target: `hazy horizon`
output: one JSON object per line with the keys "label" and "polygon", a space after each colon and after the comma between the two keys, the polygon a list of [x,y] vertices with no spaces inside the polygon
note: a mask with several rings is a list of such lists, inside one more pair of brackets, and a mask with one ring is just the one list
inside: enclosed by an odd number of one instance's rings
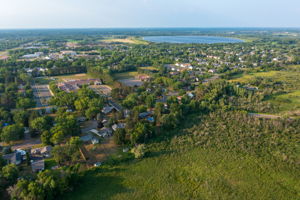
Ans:
{"label": "hazy horizon", "polygon": [[166,0],[162,1],[156,0],[88,0],[83,1],[78,0],[2,0],[0,10],[0,29],[59,29],[63,28],[67,29],[104,28],[249,28],[296,28],[300,27],[300,0],[254,0],[250,1],[228,0],[225,2],[221,0],[185,0],[184,2],[179,0]]}

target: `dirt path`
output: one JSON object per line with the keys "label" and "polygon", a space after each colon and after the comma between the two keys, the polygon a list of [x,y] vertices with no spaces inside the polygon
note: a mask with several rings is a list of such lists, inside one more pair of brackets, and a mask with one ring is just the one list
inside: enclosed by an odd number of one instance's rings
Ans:
{"label": "dirt path", "polygon": [[266,114],[251,113],[250,113],[247,115],[254,117],[260,118],[271,119],[277,119],[282,117],[278,115]]}

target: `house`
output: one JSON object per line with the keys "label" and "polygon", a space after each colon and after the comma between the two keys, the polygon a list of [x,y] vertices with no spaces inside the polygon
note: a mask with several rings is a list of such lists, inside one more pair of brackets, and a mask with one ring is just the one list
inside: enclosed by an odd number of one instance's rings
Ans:
{"label": "house", "polygon": [[52,146],[48,145],[48,146],[43,147],[40,152],[44,157],[51,157]]}
{"label": "house", "polygon": [[85,142],[87,142],[92,141],[93,137],[91,134],[90,134],[80,137],[80,141]]}
{"label": "house", "polygon": [[31,154],[34,155],[42,155],[44,157],[51,157],[51,154],[52,146],[49,145],[44,147],[39,148],[31,149]]}
{"label": "house", "polygon": [[74,51],[61,51],[61,55],[66,56],[75,56],[78,54]]}
{"label": "house", "polygon": [[99,144],[99,139],[94,137],[91,141],[93,145],[94,144]]}
{"label": "house", "polygon": [[148,117],[149,116],[153,114],[150,110],[149,112],[143,112],[139,114],[139,118],[143,119]]}
{"label": "house", "polygon": [[[99,143],[99,139],[95,137],[91,134],[87,134],[87,135],[80,137],[80,140],[83,142],[91,142],[93,144],[98,144]],[[98,130],[97,132],[94,133],[99,136],[98,134],[99,134]]]}
{"label": "house", "polygon": [[45,163],[44,159],[40,159],[40,160],[33,161],[31,164],[32,170],[32,172],[36,173],[44,170],[45,168]]}
{"label": "house", "polygon": [[88,131],[94,134],[99,136],[100,137],[102,136],[100,135],[98,130],[94,129],[90,129],[92,130]]}
{"label": "house", "polygon": [[22,156],[20,152],[17,152],[19,151],[13,153],[7,154],[2,156],[5,161],[9,164],[13,164],[17,165],[21,164],[22,160]]}
{"label": "house", "polygon": [[104,114],[108,114],[114,110],[114,107],[110,106],[107,106],[103,107],[102,111]]}
{"label": "house", "polygon": [[125,128],[126,124],[124,123],[117,123],[119,124],[114,124],[112,127],[112,128],[115,132],[118,128],[119,129]]}
{"label": "house", "polygon": [[82,122],[86,121],[86,117],[80,116],[82,117],[78,117],[77,120],[78,122]]}
{"label": "house", "polygon": [[126,118],[130,116],[131,111],[127,109],[126,108],[123,112],[124,117]]}
{"label": "house", "polygon": [[108,100],[109,105],[113,107],[116,111],[121,112],[123,110],[122,106],[115,102],[111,100]]}
{"label": "house", "polygon": [[21,57],[24,59],[31,59],[40,57],[45,53],[41,52],[35,52],[37,53],[24,55]]}
{"label": "house", "polygon": [[96,80],[94,83],[94,85],[102,85],[103,84],[101,80]]}
{"label": "house", "polygon": [[137,78],[142,81],[149,81],[150,80],[150,76],[146,75],[139,75]]}
{"label": "house", "polygon": [[194,94],[190,92],[186,94],[190,97],[188,98],[194,98]]}
{"label": "house", "polygon": [[112,129],[104,127],[105,128],[100,129],[99,134],[103,137],[107,137],[112,135]]}

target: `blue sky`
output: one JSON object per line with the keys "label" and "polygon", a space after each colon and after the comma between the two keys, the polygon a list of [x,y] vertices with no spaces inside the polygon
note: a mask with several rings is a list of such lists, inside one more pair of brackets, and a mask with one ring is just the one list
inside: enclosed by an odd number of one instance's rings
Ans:
{"label": "blue sky", "polygon": [[0,0],[0,28],[87,28],[126,27],[300,27],[300,0]]}

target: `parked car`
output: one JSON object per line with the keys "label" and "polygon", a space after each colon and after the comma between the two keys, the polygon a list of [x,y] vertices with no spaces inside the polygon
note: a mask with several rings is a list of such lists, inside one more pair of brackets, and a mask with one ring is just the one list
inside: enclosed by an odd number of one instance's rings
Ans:
{"label": "parked car", "polygon": [[100,162],[96,162],[94,165],[94,167],[98,167],[102,165],[102,163]]}

